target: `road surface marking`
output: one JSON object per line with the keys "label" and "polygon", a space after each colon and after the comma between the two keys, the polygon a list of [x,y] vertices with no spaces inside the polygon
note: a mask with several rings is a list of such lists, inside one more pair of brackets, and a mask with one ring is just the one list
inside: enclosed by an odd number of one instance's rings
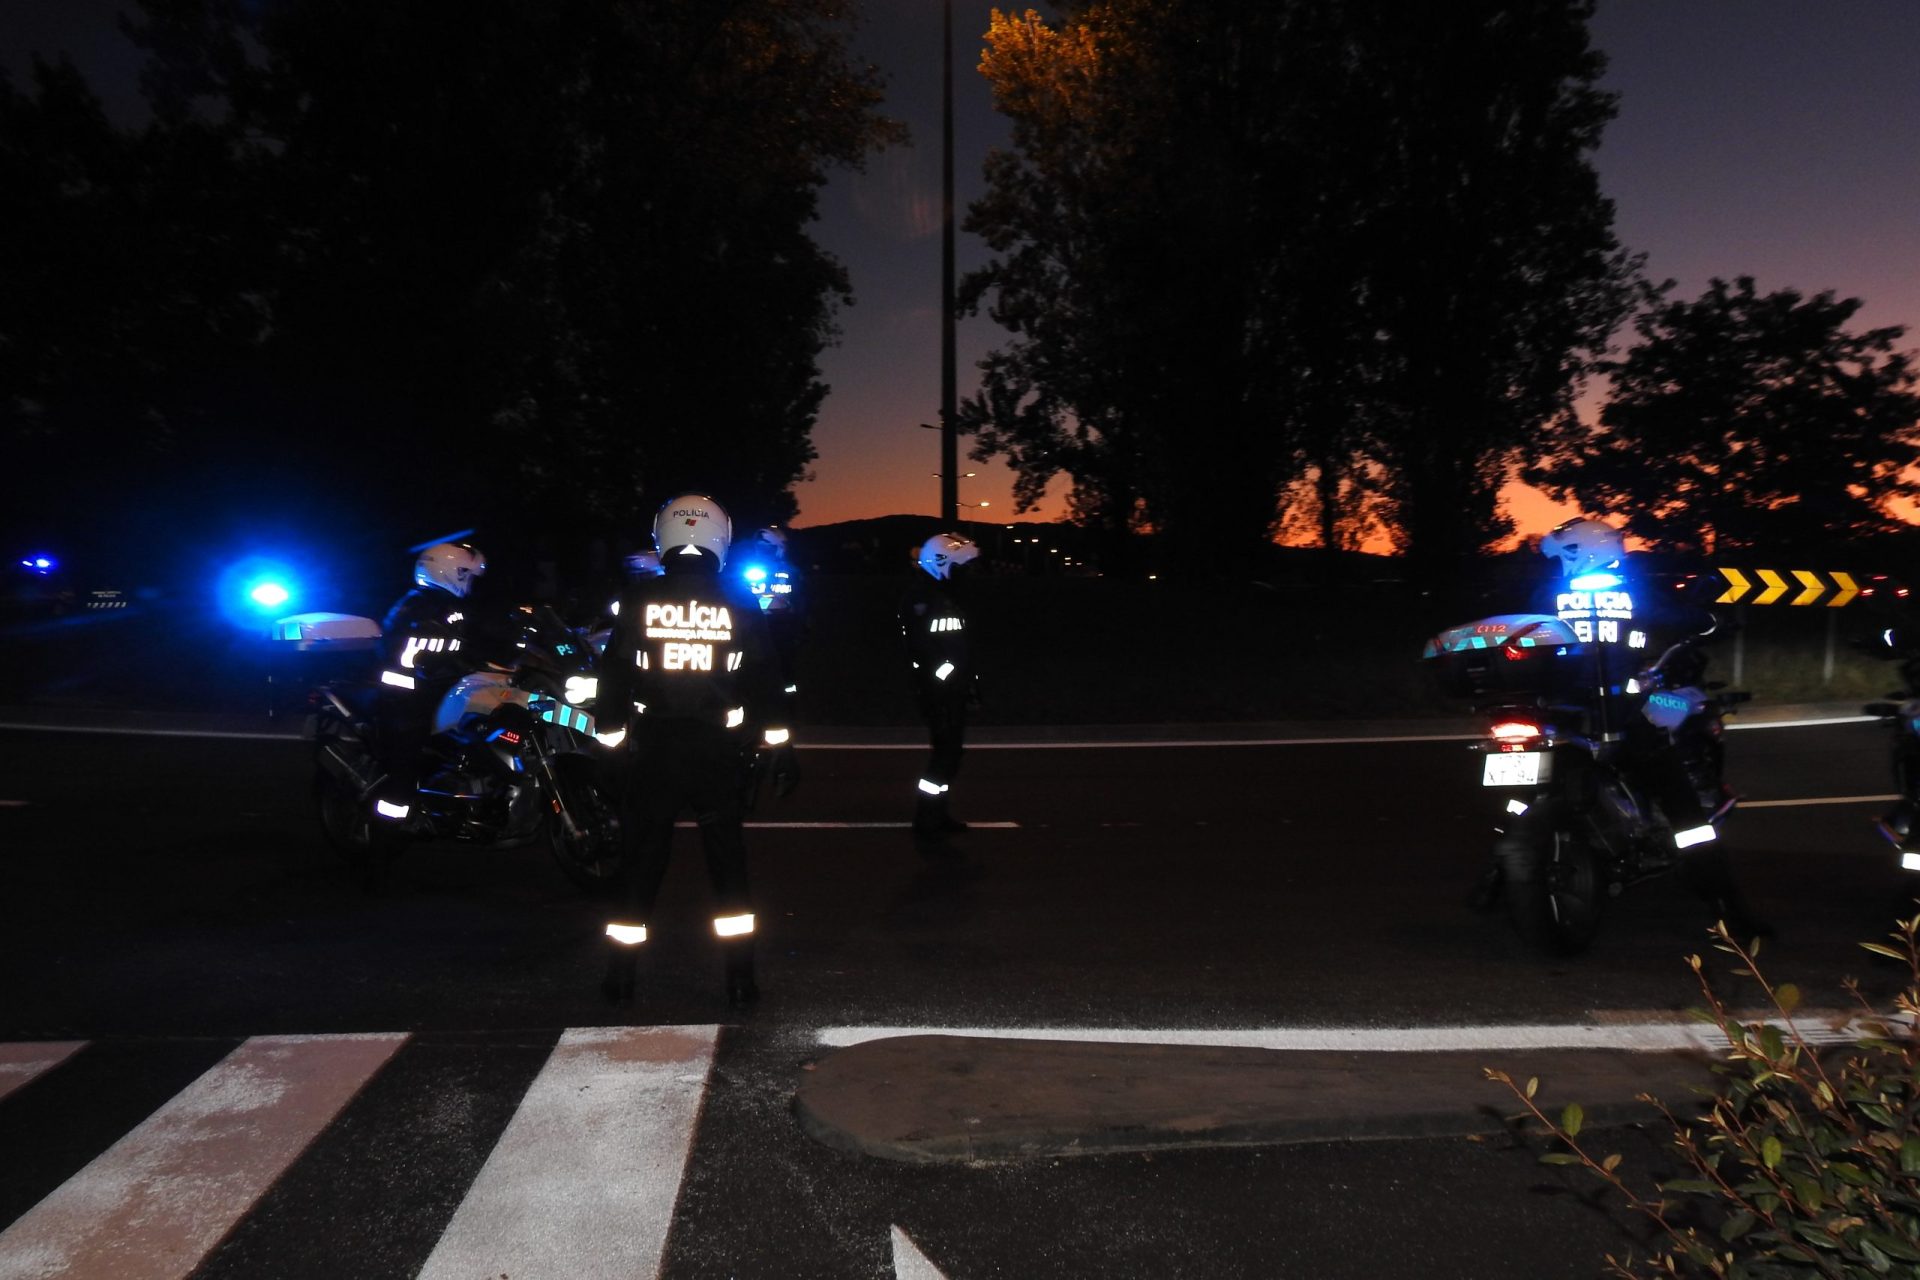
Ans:
{"label": "road surface marking", "polygon": [[891,1225],[891,1234],[894,1277],[898,1280],[946,1280],[945,1276],[925,1255],[906,1233],[897,1225]]}
{"label": "road surface marking", "polygon": [[[913,824],[908,821],[746,821],[743,826],[750,829],[813,830],[881,830],[910,829]],[[990,829],[1003,830],[1020,829],[1020,823],[1013,821],[968,821],[968,829]],[[695,828],[700,824],[690,821],[681,821],[674,824],[680,828]]]}
{"label": "road surface marking", "polygon": [[1741,800],[1738,809],[1767,808],[1876,803],[1885,803],[1902,798],[1895,794],[1762,800]]}
{"label": "road surface marking", "polygon": [[0,1100],[63,1062],[88,1042],[84,1041],[65,1041],[61,1042],[14,1042],[0,1043]]}
{"label": "road surface marking", "polygon": [[419,1275],[424,1280],[461,1280],[502,1275],[655,1277],[658,1273],[717,1041],[718,1027],[706,1026],[574,1028],[564,1032]]}
{"label": "road surface marking", "polygon": [[[1651,1052],[1696,1049],[1724,1049],[1728,1043],[1715,1026],[1690,1021],[1651,1021],[1529,1025],[1484,1025],[1387,1028],[1370,1027],[1194,1029],[1051,1027],[1004,1028],[839,1026],[820,1029],[819,1043],[841,1049],[874,1040],[914,1036],[925,1036],[1204,1047],[1235,1047],[1298,1051],[1421,1052],[1566,1049],[1609,1049]],[[1863,1025],[1851,1013],[1808,1011],[1797,1015],[1793,1022],[1810,1043],[1847,1043],[1864,1035]]]}
{"label": "road surface marking", "polygon": [[305,736],[299,731],[277,732],[198,730],[134,727],[0,722],[0,731],[29,732],[45,732],[174,738],[225,739],[260,741],[303,741]]}
{"label": "road surface marking", "polygon": [[20,808],[29,807],[32,802],[23,800],[0,799],[0,808]]}
{"label": "road surface marking", "polygon": [[190,1274],[408,1037],[402,1034],[326,1036],[270,1036],[250,1038],[0,1234],[0,1277],[11,1280],[58,1275],[113,1277],[117,1280],[177,1280]]}

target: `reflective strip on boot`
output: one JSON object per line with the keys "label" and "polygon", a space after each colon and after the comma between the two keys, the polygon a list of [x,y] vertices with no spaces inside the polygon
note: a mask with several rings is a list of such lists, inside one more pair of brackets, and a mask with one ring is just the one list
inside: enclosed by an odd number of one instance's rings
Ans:
{"label": "reflective strip on boot", "polygon": [[739,937],[753,934],[755,929],[755,917],[751,912],[729,916],[716,917],[713,922],[713,928],[718,937]]}
{"label": "reflective strip on boot", "polygon": [[605,930],[606,936],[617,943],[629,946],[637,945],[647,940],[647,928],[643,925],[609,923]]}
{"label": "reflective strip on boot", "polygon": [[1692,846],[1717,840],[1717,831],[1712,825],[1707,824],[1675,832],[1673,838],[1676,849],[1684,849]]}

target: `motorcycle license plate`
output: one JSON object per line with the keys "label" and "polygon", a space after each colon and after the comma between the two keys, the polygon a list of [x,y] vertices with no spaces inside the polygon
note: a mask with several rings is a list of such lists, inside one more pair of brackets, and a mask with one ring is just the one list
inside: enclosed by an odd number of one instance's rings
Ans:
{"label": "motorcycle license plate", "polygon": [[1547,777],[1547,758],[1544,752],[1491,753],[1484,757],[1483,787],[1536,785]]}

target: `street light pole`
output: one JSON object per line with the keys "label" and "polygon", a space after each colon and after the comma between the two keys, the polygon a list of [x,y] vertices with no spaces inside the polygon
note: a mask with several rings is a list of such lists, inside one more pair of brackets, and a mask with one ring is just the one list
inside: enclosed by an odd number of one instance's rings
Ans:
{"label": "street light pole", "polygon": [[940,426],[941,430],[941,518],[947,523],[958,521],[957,382],[955,339],[955,258],[953,152],[952,0],[943,0],[943,155],[943,211],[942,236],[941,319],[942,348]]}

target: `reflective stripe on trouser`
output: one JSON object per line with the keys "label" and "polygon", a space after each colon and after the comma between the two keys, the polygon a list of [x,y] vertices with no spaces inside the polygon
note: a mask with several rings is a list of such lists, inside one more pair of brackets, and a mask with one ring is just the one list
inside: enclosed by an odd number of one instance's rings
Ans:
{"label": "reflective stripe on trouser", "polygon": [[922,712],[928,727],[931,750],[917,789],[924,795],[939,795],[948,793],[957,777],[964,748],[965,720],[965,702],[958,698],[928,698],[923,700]]}

